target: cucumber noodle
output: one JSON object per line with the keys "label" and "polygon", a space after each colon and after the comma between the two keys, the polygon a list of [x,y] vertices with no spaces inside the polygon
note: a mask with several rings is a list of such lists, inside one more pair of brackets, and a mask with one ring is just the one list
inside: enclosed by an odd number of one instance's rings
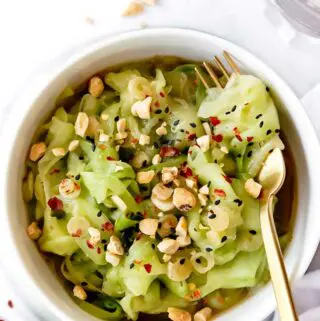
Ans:
{"label": "cucumber noodle", "polygon": [[[100,84],[100,92],[75,92],[70,86],[57,98],[57,109],[49,121],[38,128],[33,143],[44,142],[47,150],[37,159],[27,161],[27,174],[23,184],[23,194],[33,220],[41,230],[41,236],[35,238],[41,251],[51,253],[61,258],[61,272],[72,287],[77,285],[84,296],[79,295],[74,287],[75,300],[83,310],[103,320],[137,319],[140,312],[151,314],[166,312],[169,307],[182,308],[193,314],[199,301],[220,311],[239,301],[248,291],[266,280],[266,263],[259,221],[259,201],[250,195],[244,186],[247,180],[256,177],[270,150],[284,147],[279,135],[280,126],[277,111],[267,88],[258,78],[248,75],[238,75],[228,82],[226,89],[212,88],[206,91],[194,73],[194,64],[182,65],[170,70],[144,68],[123,68],[118,72],[106,72]],[[174,205],[170,195],[164,200],[155,200],[151,196],[154,187],[161,182],[165,171],[168,167],[179,172],[166,184],[167,190],[181,188],[193,194],[196,203],[184,208]],[[144,231],[140,222],[150,217],[158,224],[157,233],[151,235]],[[151,96],[150,117],[138,114],[149,110],[133,111],[132,106],[138,102],[146,102]],[[179,244],[179,248],[166,255],[159,245],[164,238]],[[90,121],[82,136],[77,128],[80,114]],[[120,241],[120,252],[111,252],[110,238],[116,236]],[[182,232],[175,226],[182,216],[187,220],[187,229]],[[142,172],[153,174],[150,181],[142,182],[137,178]],[[196,139],[209,135],[209,142],[205,147]],[[192,238],[184,245],[178,242],[183,235]],[[197,191],[203,186],[208,189],[200,197]],[[144,145],[141,137],[148,139]],[[158,127],[163,129],[159,135]]]}

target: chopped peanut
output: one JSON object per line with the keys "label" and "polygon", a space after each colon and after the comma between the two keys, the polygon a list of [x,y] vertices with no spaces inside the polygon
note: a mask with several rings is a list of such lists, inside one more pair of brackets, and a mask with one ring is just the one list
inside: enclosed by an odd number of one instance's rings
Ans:
{"label": "chopped peanut", "polygon": [[83,112],[79,112],[75,123],[75,133],[80,136],[83,137],[84,137],[89,125],[89,118],[87,114]]}
{"label": "chopped peanut", "polygon": [[228,154],[229,152],[228,148],[226,146],[222,146],[220,149],[222,153],[223,152],[224,154]]}
{"label": "chopped peanut", "polygon": [[101,127],[100,123],[95,117],[91,116],[89,118],[89,122],[88,127],[86,131],[86,136],[95,137],[98,132],[100,131],[100,127]]}
{"label": "chopped peanut", "polygon": [[156,134],[160,136],[168,135],[167,134],[167,130],[164,126],[160,126],[160,127],[156,129]]}
{"label": "chopped peanut", "polygon": [[119,238],[113,235],[110,237],[110,241],[107,246],[107,249],[110,253],[118,255],[122,255],[124,254],[124,250],[122,246],[121,242]]}
{"label": "chopped peanut", "polygon": [[153,193],[151,196],[151,200],[154,205],[161,211],[166,212],[171,210],[174,209],[174,205],[172,201],[172,198],[167,199],[169,200],[162,201],[164,200],[159,200]]}
{"label": "chopped peanut", "polygon": [[196,200],[195,196],[189,191],[183,188],[177,188],[174,190],[173,197],[173,203],[175,207],[181,211],[187,212],[188,211],[194,207],[195,207],[197,201]]}
{"label": "chopped peanut", "polygon": [[144,10],[144,6],[140,3],[135,1],[131,1],[128,6],[122,14],[124,16],[132,16],[137,15],[143,12]]}
{"label": "chopped peanut", "polygon": [[106,134],[102,133],[100,133],[99,137],[99,141],[102,142],[108,142],[110,140],[110,136]]}
{"label": "chopped peanut", "polygon": [[105,121],[109,119],[109,115],[104,113],[103,112],[100,116],[103,121]]}
{"label": "chopped peanut", "polygon": [[105,256],[106,262],[110,263],[112,266],[116,266],[119,265],[121,258],[119,255],[114,254],[107,251],[105,254]]}
{"label": "chopped peanut", "polygon": [[37,222],[32,222],[27,228],[27,233],[29,237],[33,240],[36,240],[41,236],[42,232],[40,228],[38,226]]}
{"label": "chopped peanut", "polygon": [[53,148],[52,151],[53,155],[57,157],[62,157],[66,155],[66,152],[64,148],[62,148],[56,147],[58,148]]}
{"label": "chopped peanut", "polygon": [[260,194],[262,187],[262,185],[254,181],[254,179],[250,178],[245,183],[245,189],[249,195],[250,195],[254,198],[258,198],[258,197]]}
{"label": "chopped peanut", "polygon": [[208,197],[206,195],[199,193],[198,196],[199,201],[201,205],[202,206],[206,206],[208,201]]}
{"label": "chopped peanut", "polygon": [[179,244],[176,240],[168,238],[167,238],[163,240],[157,246],[160,252],[171,255],[175,253],[179,248]]}
{"label": "chopped peanut", "polygon": [[165,186],[163,183],[159,183],[155,185],[152,191],[152,194],[157,198],[164,201],[169,199],[172,195],[173,193],[173,189]]}
{"label": "chopped peanut", "polygon": [[141,220],[139,224],[139,228],[142,233],[149,236],[154,237],[156,233],[158,226],[158,219],[148,218]]}
{"label": "chopped peanut", "polygon": [[209,189],[208,185],[204,185],[199,189],[199,193],[205,195],[209,195]]}
{"label": "chopped peanut", "polygon": [[164,167],[162,170],[162,180],[164,184],[167,184],[173,181],[178,175],[178,168],[176,167]]}
{"label": "chopped peanut", "polygon": [[202,124],[202,125],[206,134],[207,135],[211,136],[212,132],[211,134],[211,129],[209,123],[205,122],[203,123]]}
{"label": "chopped peanut", "polygon": [[169,260],[173,257],[172,256],[168,254],[164,254],[162,260],[163,258],[163,260],[165,263],[171,261]]}
{"label": "chopped peanut", "polygon": [[150,144],[150,136],[143,134],[142,134],[139,139],[139,144],[142,145],[146,145]]}
{"label": "chopped peanut", "polygon": [[78,298],[83,301],[87,299],[87,294],[85,290],[80,286],[79,285],[75,285],[73,289],[73,292],[74,296]]}
{"label": "chopped peanut", "polygon": [[151,171],[139,172],[137,174],[137,182],[140,184],[147,184],[151,182],[155,175],[155,171],[153,170],[149,170]]}
{"label": "chopped peanut", "polygon": [[161,238],[164,238],[168,236],[173,232],[176,227],[178,222],[177,217],[172,214],[167,214],[163,216],[159,219],[160,222],[158,230],[158,233]]}
{"label": "chopped peanut", "polygon": [[188,235],[184,237],[182,236],[178,236],[177,239],[176,239],[179,244],[180,247],[185,247],[191,244],[191,239],[189,235]]}
{"label": "chopped peanut", "polygon": [[137,116],[142,119],[150,119],[151,115],[150,110],[151,103],[152,101],[152,97],[147,97],[142,101],[138,101],[132,105],[131,110],[132,114],[135,116]]}
{"label": "chopped peanut", "polygon": [[176,227],[176,234],[179,236],[187,237],[188,227],[188,223],[185,217],[183,216],[181,217],[180,217],[179,221]]}
{"label": "chopped peanut", "polygon": [[210,318],[212,314],[212,309],[210,307],[206,307],[195,313],[194,317],[194,321],[208,321]]}
{"label": "chopped peanut", "polygon": [[121,133],[125,132],[126,128],[126,119],[122,118],[118,120],[117,125],[117,129],[119,133]]}
{"label": "chopped peanut", "polygon": [[101,239],[101,234],[99,230],[95,228],[91,227],[89,227],[88,230],[88,232],[90,236],[90,243],[93,245],[95,245],[99,243]]}
{"label": "chopped peanut", "polygon": [[95,97],[99,97],[102,93],[104,90],[104,84],[101,78],[97,76],[93,77],[92,77],[89,82],[89,88],[88,90],[91,95]]}
{"label": "chopped peanut", "polygon": [[37,161],[45,154],[46,150],[46,144],[44,142],[40,142],[33,145],[32,146],[30,150],[29,157],[31,161]]}
{"label": "chopped peanut", "polygon": [[191,315],[189,312],[176,308],[171,307],[167,309],[169,319],[173,320],[174,321],[190,321],[192,320]]}
{"label": "chopped peanut", "polygon": [[160,155],[161,154],[157,154],[153,157],[152,162],[153,163],[151,164],[156,165],[160,164],[162,159]]}
{"label": "chopped peanut", "polygon": [[186,182],[187,187],[193,190],[197,190],[197,183],[194,179],[188,178],[187,177]]}
{"label": "chopped peanut", "polygon": [[69,151],[71,152],[75,151],[78,147],[80,142],[78,141],[80,140],[72,140],[69,145],[68,148]]}
{"label": "chopped peanut", "polygon": [[[121,140],[125,139],[128,135],[128,133],[124,132],[122,133],[116,133],[114,136],[114,140]],[[122,142],[118,142],[116,143],[120,143]]]}

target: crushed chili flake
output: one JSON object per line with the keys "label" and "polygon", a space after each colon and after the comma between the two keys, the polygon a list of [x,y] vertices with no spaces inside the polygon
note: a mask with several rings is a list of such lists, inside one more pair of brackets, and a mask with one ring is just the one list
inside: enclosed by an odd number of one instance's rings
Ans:
{"label": "crushed chili flake", "polygon": [[143,201],[143,197],[141,195],[137,195],[135,198],[136,203],[139,204]]}
{"label": "crushed chili flake", "polygon": [[131,143],[133,144],[137,144],[139,140],[136,138],[131,138]]}
{"label": "crushed chili flake", "polygon": [[234,136],[238,139],[238,141],[242,142],[243,141],[241,136],[239,135]]}
{"label": "crushed chili flake", "polygon": [[198,288],[197,290],[193,292],[193,296],[196,300],[197,299],[201,298],[201,292]]}
{"label": "crushed chili flake", "polygon": [[114,230],[114,227],[112,223],[108,221],[103,224],[102,225],[103,230],[106,231],[110,232]]}
{"label": "crushed chili flake", "polygon": [[157,107],[161,106],[160,105],[159,101],[157,101],[153,104]]}
{"label": "crushed chili flake", "polygon": [[110,156],[107,156],[106,159],[109,160],[114,160],[114,158]]}
{"label": "crushed chili flake", "polygon": [[160,92],[160,96],[163,97],[165,97],[165,94],[162,92]]}
{"label": "crushed chili flake", "polygon": [[225,194],[224,190],[220,189],[214,189],[214,194],[218,195],[216,196],[225,197],[226,196],[226,192]]}
{"label": "crushed chili flake", "polygon": [[101,248],[99,247],[97,247],[97,253],[100,254],[101,254]]}
{"label": "crushed chili flake", "polygon": [[81,229],[77,229],[75,233],[72,233],[72,237],[80,237],[82,233],[82,230]]}
{"label": "crushed chili flake", "polygon": [[54,173],[59,173],[60,171],[61,170],[57,168],[53,168],[49,173],[51,175],[56,174]]}
{"label": "crushed chili flake", "polygon": [[209,117],[210,123],[214,126],[216,126],[220,124],[222,122],[217,118],[219,117]]}
{"label": "crushed chili flake", "polygon": [[212,138],[213,140],[219,143],[223,141],[223,135],[219,134],[217,135],[213,135]]}
{"label": "crushed chili flake", "polygon": [[180,152],[177,148],[170,146],[162,146],[160,150],[160,156],[163,157],[172,157],[176,156],[180,154]]}
{"label": "crushed chili flake", "polygon": [[195,133],[191,133],[193,134],[188,135],[187,139],[188,137],[188,141],[189,139],[190,141],[195,139],[196,138],[196,134]]}
{"label": "crushed chili flake", "polygon": [[146,210],[143,212],[143,217],[146,218],[148,217],[148,214]]}
{"label": "crushed chili flake", "polygon": [[58,210],[62,210],[63,208],[63,203],[59,198],[55,197],[51,197],[48,201],[48,203],[47,203],[50,208],[55,211]]}
{"label": "crushed chili flake", "polygon": [[225,175],[223,175],[224,179],[229,183],[231,184],[232,183],[232,179],[229,177]]}
{"label": "crushed chili flake", "polygon": [[134,264],[139,264],[143,261],[139,260],[136,260],[138,259],[134,260]]}
{"label": "crushed chili flake", "polygon": [[242,142],[242,138],[239,130],[236,126],[233,130],[235,134],[235,137],[241,142]]}
{"label": "crushed chili flake", "polygon": [[150,264],[144,264],[144,267],[147,273],[150,273],[152,269],[152,265]]}
{"label": "crushed chili flake", "polygon": [[193,176],[193,173],[190,167],[183,167],[181,170],[181,174],[180,172],[181,176],[182,176],[186,178],[191,177],[189,176]]}
{"label": "crushed chili flake", "polygon": [[98,147],[102,150],[108,149],[107,148],[107,146],[102,144],[99,144]]}
{"label": "crushed chili flake", "polygon": [[86,245],[87,243],[88,248],[93,249],[94,247],[89,240],[86,240]]}
{"label": "crushed chili flake", "polygon": [[11,308],[15,307],[14,306],[12,300],[8,300],[8,306]]}
{"label": "crushed chili flake", "polygon": [[249,136],[247,138],[247,142],[251,142],[254,138],[255,137]]}

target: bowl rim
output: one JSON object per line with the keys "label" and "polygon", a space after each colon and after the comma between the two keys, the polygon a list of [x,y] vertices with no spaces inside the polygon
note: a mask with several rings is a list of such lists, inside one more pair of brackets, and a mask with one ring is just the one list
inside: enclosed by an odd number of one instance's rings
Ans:
{"label": "bowl rim", "polygon": [[[99,40],[82,49],[77,53],[73,54],[66,62],[61,64],[49,75],[41,75],[44,77],[27,93],[22,93],[21,98],[13,104],[12,111],[3,126],[3,134],[10,127],[14,137],[10,138],[8,144],[8,137],[3,135],[0,139],[0,143],[5,147],[4,157],[0,160],[0,170],[5,178],[0,181],[0,205],[3,212],[8,213],[8,208],[7,183],[9,178],[6,174],[6,169],[10,167],[10,157],[16,137],[11,128],[17,129],[27,120],[28,111],[35,102],[58,76],[62,74],[85,58],[102,49],[120,42],[147,36],[155,36],[153,37],[168,35],[180,37],[194,37],[207,39],[219,46],[226,48],[240,57],[245,56],[247,60],[255,61],[255,64],[259,66],[259,70],[263,73],[276,80],[281,87],[296,105],[295,113],[298,113],[302,120],[308,125],[306,129],[309,142],[307,147],[310,151],[312,146],[313,159],[307,158],[307,164],[315,164],[312,167],[317,173],[316,177],[320,177],[320,170],[316,169],[315,163],[320,159],[320,148],[315,131],[302,106],[300,101],[282,78],[258,58],[253,55],[247,50],[229,41],[211,34],[191,29],[181,28],[154,28],[150,29],[136,30],[122,33]],[[5,215],[1,219],[0,229],[6,229],[6,235],[8,235],[8,245],[13,252],[12,257],[16,260],[15,265],[18,261],[20,270],[25,277],[28,277],[29,273],[15,241],[13,229]],[[52,302],[44,289],[38,286],[38,281],[33,278],[28,281],[49,310],[56,316],[64,320],[72,320],[64,311],[60,310],[57,302]],[[294,274],[295,277],[299,277],[305,272],[313,257],[320,239],[320,232],[309,241],[309,248],[308,255],[305,254]],[[273,307],[271,304],[263,313],[272,313]],[[28,106],[23,111],[19,110],[19,106]],[[315,188],[313,187],[311,194],[315,197]],[[7,268],[7,273],[10,274]]]}

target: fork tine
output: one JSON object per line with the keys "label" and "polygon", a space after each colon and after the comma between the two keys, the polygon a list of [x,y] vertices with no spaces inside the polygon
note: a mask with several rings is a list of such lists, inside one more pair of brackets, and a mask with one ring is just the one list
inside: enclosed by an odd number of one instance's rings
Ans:
{"label": "fork tine", "polygon": [[209,65],[208,63],[204,62],[203,61],[203,65],[216,85],[217,87],[222,88],[223,88],[217,76]]}
{"label": "fork tine", "polygon": [[202,82],[206,89],[209,89],[210,88],[208,84],[197,67],[194,68],[194,69],[197,75]]}
{"label": "fork tine", "polygon": [[215,62],[222,72],[224,76],[228,79],[230,78],[230,76],[228,72],[222,63],[218,56],[214,56],[214,58]]}
{"label": "fork tine", "polygon": [[236,74],[240,74],[240,70],[239,68],[229,53],[225,51],[223,51],[223,55],[225,59],[230,66]]}

